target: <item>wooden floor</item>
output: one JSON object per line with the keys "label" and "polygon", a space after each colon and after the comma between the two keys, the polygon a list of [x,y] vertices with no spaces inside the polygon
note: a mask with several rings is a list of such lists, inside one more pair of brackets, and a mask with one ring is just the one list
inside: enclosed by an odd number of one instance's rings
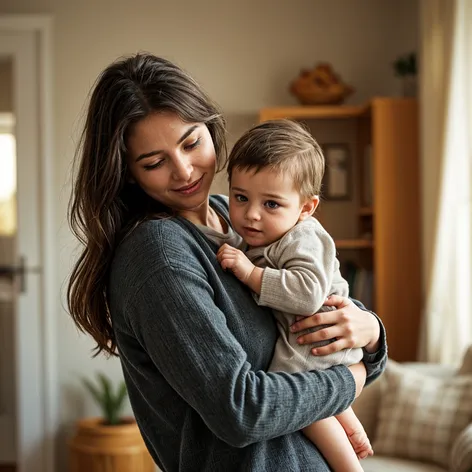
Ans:
{"label": "wooden floor", "polygon": [[4,465],[0,464],[0,472],[15,472],[16,469],[14,465]]}

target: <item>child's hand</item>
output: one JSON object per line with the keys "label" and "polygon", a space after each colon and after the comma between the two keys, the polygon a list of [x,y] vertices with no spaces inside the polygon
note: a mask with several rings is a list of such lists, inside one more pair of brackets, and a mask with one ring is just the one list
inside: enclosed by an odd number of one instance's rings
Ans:
{"label": "child's hand", "polygon": [[255,266],[246,256],[243,252],[227,244],[223,244],[217,252],[217,258],[219,262],[224,270],[230,269],[236,277],[243,283],[247,284],[252,273],[255,268]]}

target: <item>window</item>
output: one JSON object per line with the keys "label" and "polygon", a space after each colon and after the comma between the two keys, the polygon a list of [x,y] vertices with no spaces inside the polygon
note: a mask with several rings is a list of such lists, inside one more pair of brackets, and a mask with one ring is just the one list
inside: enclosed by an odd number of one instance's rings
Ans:
{"label": "window", "polygon": [[0,236],[6,236],[13,235],[16,231],[17,224],[16,217],[16,143],[14,133],[14,118],[12,113],[0,113]]}

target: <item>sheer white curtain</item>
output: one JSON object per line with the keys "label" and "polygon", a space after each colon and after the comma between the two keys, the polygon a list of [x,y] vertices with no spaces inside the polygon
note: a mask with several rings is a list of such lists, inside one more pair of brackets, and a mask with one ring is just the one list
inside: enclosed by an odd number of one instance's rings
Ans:
{"label": "sheer white curtain", "polygon": [[421,8],[422,26],[422,94],[421,98],[422,114],[422,141],[423,167],[426,173],[423,179],[423,203],[425,216],[424,237],[426,247],[425,256],[432,262],[425,265],[426,298],[423,316],[423,338],[421,344],[420,359],[448,364],[458,364],[467,345],[472,343],[472,235],[471,227],[472,211],[471,203],[472,163],[472,0],[422,0]]}

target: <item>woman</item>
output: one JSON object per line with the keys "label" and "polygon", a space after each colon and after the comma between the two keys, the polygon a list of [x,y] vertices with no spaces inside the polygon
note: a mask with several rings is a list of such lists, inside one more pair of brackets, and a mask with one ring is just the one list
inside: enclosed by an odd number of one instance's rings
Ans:
{"label": "woman", "polygon": [[256,305],[249,291],[231,274],[223,272],[215,256],[220,244],[237,239],[229,223],[226,198],[208,195],[216,169],[224,167],[226,154],[224,122],[216,107],[186,73],[166,60],[143,53],[110,65],[100,76],[92,93],[78,159],[79,169],[71,205],[71,225],[86,247],[72,273],[68,293],[69,308],[77,327],[91,335],[97,343],[97,353],[119,354],[133,410],[145,441],[156,463],[165,471],[248,471],[329,470],[320,453],[298,430],[309,424],[347,409],[364,384],[381,374],[386,358],[385,332],[377,318],[342,297],[334,297],[326,303],[338,309],[309,317],[297,323],[297,331],[327,323],[332,326],[300,337],[302,344],[337,338],[336,342],[316,349],[317,356],[349,347],[364,347],[364,363],[349,367],[337,366],[325,371],[291,374],[267,371],[276,340],[276,329],[270,311]]}

